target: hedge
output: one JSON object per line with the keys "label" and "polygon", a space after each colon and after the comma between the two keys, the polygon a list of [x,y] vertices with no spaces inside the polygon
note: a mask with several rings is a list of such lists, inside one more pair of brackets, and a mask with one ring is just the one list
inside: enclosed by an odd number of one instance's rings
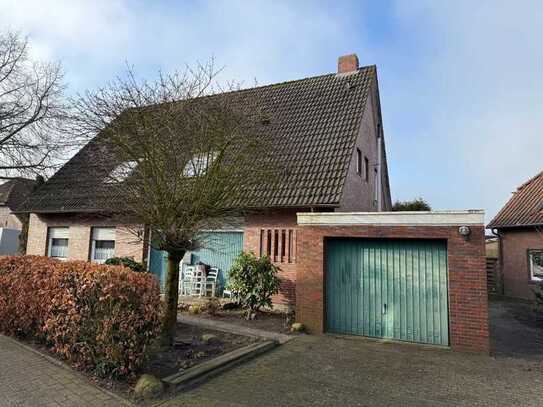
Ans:
{"label": "hedge", "polygon": [[161,308],[159,285],[153,275],[145,273],[136,273],[124,267],[100,265],[81,261],[63,262],[45,257],[31,256],[0,257],[0,332],[9,335],[38,340],[79,368],[90,370],[102,377],[124,377],[132,375],[142,366],[149,346],[159,333]]}

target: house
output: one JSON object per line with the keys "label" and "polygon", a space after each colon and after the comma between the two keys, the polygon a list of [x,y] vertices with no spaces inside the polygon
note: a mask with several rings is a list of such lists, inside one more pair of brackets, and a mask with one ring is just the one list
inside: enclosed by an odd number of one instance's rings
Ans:
{"label": "house", "polygon": [[0,185],[0,255],[15,254],[19,252],[19,236],[23,228],[23,224],[20,218],[13,212],[31,193],[35,185],[35,181],[23,178],[14,178]]}
{"label": "house", "polygon": [[[269,256],[280,269],[281,290],[273,300],[276,305],[295,307],[297,319],[312,333],[327,332],[375,337],[445,346],[458,350],[488,352],[489,342],[484,233],[484,213],[478,210],[433,212],[392,212],[376,66],[359,67],[356,55],[339,57],[337,73],[249,89],[229,94],[238,97],[258,98],[273,118],[267,125],[274,144],[273,158],[289,169],[277,177],[268,189],[265,184],[260,206],[217,230],[202,231],[206,241],[204,247],[185,256],[182,264],[194,264],[199,261],[220,268],[223,284],[228,278],[228,270],[235,255],[243,250]],[[163,280],[165,254],[147,246],[146,232],[141,225],[117,224],[110,215],[124,209],[123,196],[116,195],[105,180],[119,166],[96,138],[88,144],[20,207],[21,212],[31,213],[27,253],[67,259],[101,261],[111,256],[131,256],[146,263],[151,271]]]}
{"label": "house", "polygon": [[503,291],[506,296],[527,299],[534,299],[533,291],[537,284],[543,282],[543,171],[520,186],[503,208],[499,212],[487,227],[495,231],[499,238],[499,251],[503,282]]}
{"label": "house", "polygon": [[[296,213],[303,211],[378,211],[391,209],[391,201],[379,97],[376,66],[360,67],[356,54],[339,57],[337,72],[324,75],[238,91],[231,94],[257,98],[274,119],[268,126],[270,134],[277,134],[275,142],[278,159],[288,165],[289,172],[266,197],[260,208],[239,221],[235,226],[230,225],[221,230],[207,231],[208,245],[186,257],[185,263],[203,262],[220,268],[223,282],[227,279],[227,272],[234,257],[243,249],[269,255],[280,266],[283,285],[277,301],[285,304],[294,302],[294,292],[296,252]],[[30,214],[27,253],[61,258],[100,261],[112,256],[131,256],[136,260],[146,262],[151,270],[164,280],[164,254],[142,243],[143,229],[138,239],[134,235],[134,225],[117,225],[107,218],[109,213],[123,209],[123,199],[110,193],[104,179],[119,164],[106,159],[107,154],[96,139],[88,144],[30,197],[18,210]]]}
{"label": "house", "polygon": [[22,178],[14,178],[0,185],[0,227],[3,228],[22,230],[22,222],[13,211],[29,196],[36,184],[37,183],[33,180]]}

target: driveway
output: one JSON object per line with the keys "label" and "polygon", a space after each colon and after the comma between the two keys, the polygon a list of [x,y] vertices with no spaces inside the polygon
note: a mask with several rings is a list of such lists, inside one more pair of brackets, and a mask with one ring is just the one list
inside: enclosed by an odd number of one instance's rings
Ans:
{"label": "driveway", "polygon": [[[355,337],[323,336],[302,336],[267,354],[225,373],[203,385],[163,404],[167,406],[218,406],[222,407],[253,406],[402,406],[543,406],[543,345],[538,343],[542,331],[522,321],[522,306],[500,302],[491,304],[492,329],[497,339],[493,344],[496,356],[490,356],[457,353],[444,349],[378,341]],[[514,350],[514,342],[526,343],[520,352]]]}

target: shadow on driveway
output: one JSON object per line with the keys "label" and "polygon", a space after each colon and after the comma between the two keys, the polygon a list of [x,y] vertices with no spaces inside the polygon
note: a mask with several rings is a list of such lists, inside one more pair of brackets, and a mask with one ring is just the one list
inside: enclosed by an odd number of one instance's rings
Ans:
{"label": "shadow on driveway", "polygon": [[543,318],[533,311],[533,307],[532,303],[520,300],[501,298],[492,298],[489,302],[489,312],[491,343],[491,350],[493,355],[499,357],[510,357],[543,361]]}

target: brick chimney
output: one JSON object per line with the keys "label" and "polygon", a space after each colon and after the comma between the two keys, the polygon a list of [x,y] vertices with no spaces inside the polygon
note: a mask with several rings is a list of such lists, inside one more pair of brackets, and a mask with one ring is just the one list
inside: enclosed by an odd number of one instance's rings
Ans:
{"label": "brick chimney", "polygon": [[338,57],[338,74],[346,73],[350,72],[357,71],[359,67],[359,62],[358,58],[356,54],[349,54],[351,55],[346,55]]}

